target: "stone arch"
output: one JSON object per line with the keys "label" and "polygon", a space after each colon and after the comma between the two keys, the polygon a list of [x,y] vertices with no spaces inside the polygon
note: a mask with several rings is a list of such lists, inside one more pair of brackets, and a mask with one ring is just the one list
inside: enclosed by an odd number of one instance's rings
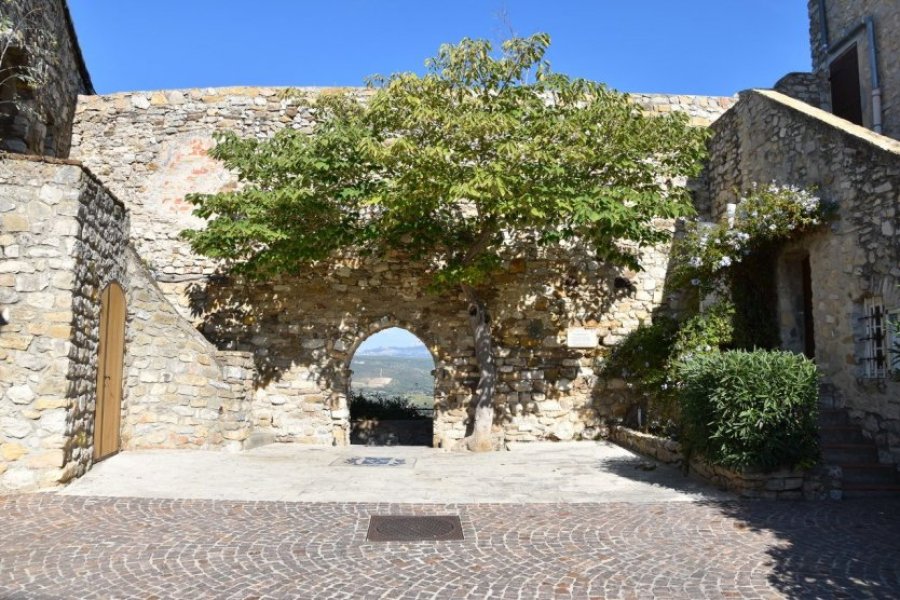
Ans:
{"label": "stone arch", "polygon": [[[433,419],[436,425],[442,417],[442,407],[446,407],[446,399],[451,392],[452,386],[449,375],[452,367],[449,348],[445,348],[440,335],[426,326],[420,319],[403,319],[390,314],[378,317],[374,316],[357,322],[355,327],[347,327],[335,342],[336,353],[340,355],[340,368],[335,371],[330,387],[331,394],[329,400],[336,429],[340,428],[342,432],[335,431],[336,443],[339,435],[349,444],[349,429],[350,425],[348,400],[351,383],[351,363],[360,345],[366,340],[380,332],[393,328],[403,329],[418,338],[428,350],[434,364],[433,376],[434,380],[434,412]],[[435,431],[434,447],[440,445],[437,425]]]}
{"label": "stone arch", "polygon": [[440,438],[434,435],[434,424],[441,416],[441,407],[447,403],[437,401],[437,397],[446,398],[449,386],[445,377],[438,381],[438,375],[447,372],[447,365],[441,365],[438,355],[439,344],[438,337],[432,334],[433,341],[429,343],[414,332],[408,324],[378,322],[363,330],[363,335],[357,337],[349,348],[345,366],[341,371],[345,393],[350,411],[351,429],[359,425],[352,421],[360,416],[353,413],[352,400],[355,388],[358,393],[360,389],[355,387],[359,380],[353,367],[362,344],[386,331],[397,330],[403,331],[415,338],[417,344],[425,348],[431,363],[429,373],[430,385],[426,394],[431,400],[431,413],[428,420],[409,422],[404,420],[388,423],[380,423],[376,420],[363,424],[361,429],[357,429],[357,434],[377,444],[384,443],[387,439],[394,438],[394,443],[401,445],[424,445],[435,446],[440,444]]}

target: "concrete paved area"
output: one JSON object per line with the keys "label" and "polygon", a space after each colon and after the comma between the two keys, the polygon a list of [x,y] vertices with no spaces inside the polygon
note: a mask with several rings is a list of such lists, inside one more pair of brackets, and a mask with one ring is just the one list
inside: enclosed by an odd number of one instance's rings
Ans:
{"label": "concrete paved area", "polygon": [[[79,497],[52,493],[0,497],[0,598],[71,599],[113,598],[176,599],[442,599],[833,598],[900,598],[900,515],[895,502],[690,502],[566,504],[406,504],[255,502]],[[465,540],[450,542],[368,542],[365,537],[370,514],[455,514],[461,517]]]}
{"label": "concrete paved area", "polygon": [[236,454],[195,451],[162,451],[124,452],[95,466],[88,474],[58,492],[64,495],[321,502],[466,503],[662,502],[725,499],[732,497],[687,478],[677,469],[657,464],[613,444],[602,442],[545,443],[513,444],[511,451],[479,454],[447,452],[423,447],[367,447],[321,448],[279,443]]}

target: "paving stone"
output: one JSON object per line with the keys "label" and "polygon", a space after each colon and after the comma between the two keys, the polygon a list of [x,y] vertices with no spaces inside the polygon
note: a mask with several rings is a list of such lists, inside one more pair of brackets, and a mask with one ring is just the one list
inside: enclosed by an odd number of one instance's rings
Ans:
{"label": "paving stone", "polygon": [[[840,503],[723,502],[639,504],[424,504],[252,502],[86,497],[45,494],[0,496],[0,596],[15,598],[531,598],[897,598],[900,593],[900,515],[888,501],[847,501]],[[406,515],[460,515],[465,537],[463,541],[366,543],[370,515]]]}

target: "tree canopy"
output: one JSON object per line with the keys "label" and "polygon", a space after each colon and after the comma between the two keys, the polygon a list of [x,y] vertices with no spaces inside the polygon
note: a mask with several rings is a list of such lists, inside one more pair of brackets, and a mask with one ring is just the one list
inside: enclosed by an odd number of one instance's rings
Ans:
{"label": "tree canopy", "polygon": [[652,222],[657,218],[673,218],[691,213],[691,201],[681,181],[697,173],[706,147],[704,130],[690,127],[686,115],[648,116],[625,95],[597,83],[553,72],[544,57],[551,40],[545,33],[506,41],[496,53],[489,41],[468,39],[443,47],[428,61],[426,74],[402,73],[369,79],[369,94],[322,93],[308,101],[316,120],[310,133],[287,127],[268,140],[241,139],[231,132],[220,136],[212,154],[237,174],[242,184],[235,190],[191,196],[196,215],[209,219],[205,229],[184,232],[196,252],[225,260],[231,269],[263,277],[298,271],[311,262],[326,260],[346,250],[375,253],[396,249],[426,261],[438,285],[477,285],[503,266],[499,253],[511,240],[524,238],[544,246],[577,239],[607,263],[640,268],[633,248],[663,241],[667,234]]}
{"label": "tree canopy", "polygon": [[683,180],[698,173],[705,150],[705,130],[690,127],[686,115],[650,116],[620,93],[601,84],[552,72],[544,56],[551,41],[545,33],[506,41],[497,53],[488,41],[465,39],[455,45],[445,45],[426,64],[426,74],[400,73],[369,80],[370,94],[322,93],[309,100],[316,121],[310,133],[286,128],[268,140],[242,139],[230,132],[220,136],[212,154],[238,175],[241,184],[234,190],[188,197],[196,205],[195,214],[208,220],[206,228],[184,232],[196,252],[224,260],[226,268],[261,278],[300,271],[307,265],[354,253],[378,254],[398,249],[425,266],[435,288],[462,290],[466,298],[480,375],[473,399],[475,417],[472,435],[463,442],[472,450],[492,449],[493,392],[496,378],[489,317],[478,287],[506,267],[502,252],[520,243],[554,246],[577,243],[604,263],[640,269],[637,249],[664,241],[669,233],[654,221],[688,215],[693,209]]}

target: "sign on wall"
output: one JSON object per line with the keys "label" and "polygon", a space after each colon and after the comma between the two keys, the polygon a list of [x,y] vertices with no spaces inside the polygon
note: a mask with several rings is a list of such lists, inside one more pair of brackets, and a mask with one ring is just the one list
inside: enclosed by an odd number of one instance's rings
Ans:
{"label": "sign on wall", "polygon": [[580,328],[574,327],[567,330],[567,347],[572,348],[593,348],[597,347],[599,343],[598,332],[594,329]]}

